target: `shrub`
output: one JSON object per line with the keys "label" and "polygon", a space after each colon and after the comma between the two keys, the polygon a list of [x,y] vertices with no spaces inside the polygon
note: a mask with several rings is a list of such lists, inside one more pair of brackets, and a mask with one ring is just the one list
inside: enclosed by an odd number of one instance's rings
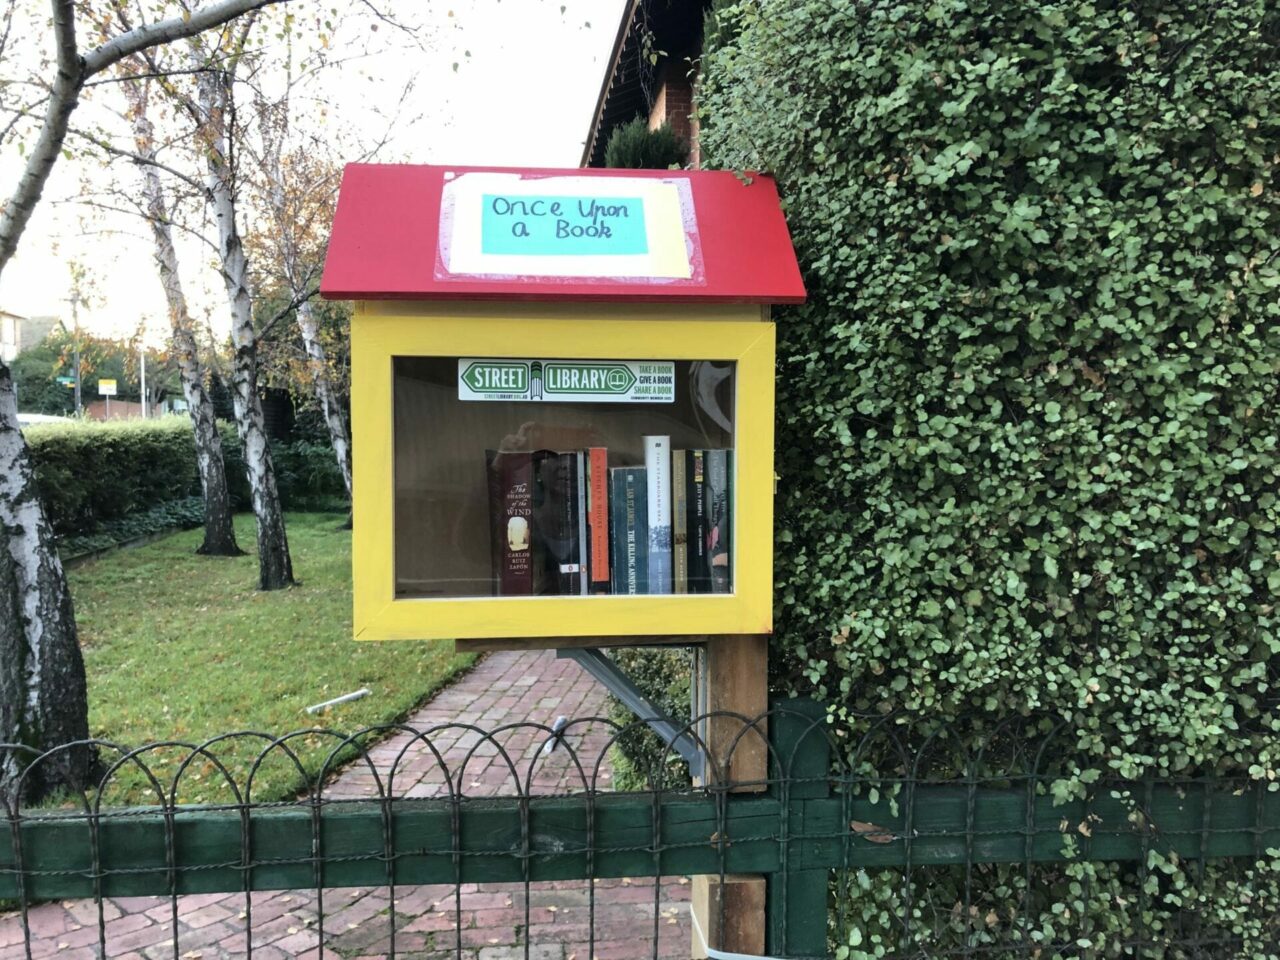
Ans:
{"label": "shrub", "polygon": [[[53,527],[61,539],[92,537],[100,548],[105,538],[126,539],[154,531],[167,515],[179,526],[190,521],[188,499],[202,496],[189,418],[177,416],[147,421],[82,422],[31,427],[23,431],[31,450],[43,501]],[[345,509],[345,489],[330,449],[301,441],[293,445],[272,444],[281,501],[288,509]],[[250,499],[238,438],[231,424],[219,423],[232,505],[237,509],[249,509]]]}
{"label": "shrub", "polygon": [[35,462],[42,498],[55,531],[61,536],[93,533],[102,524],[167,501],[200,494],[190,423],[185,417],[171,417],[149,421],[82,422],[32,427],[23,431]]}
{"label": "shrub", "polygon": [[646,169],[666,169],[683,166],[688,162],[689,146],[673,132],[669,124],[665,123],[651,132],[644,117],[638,116],[628,123],[615,128],[606,144],[605,157],[605,166],[615,168]]}
{"label": "shrub", "polygon": [[[1276,144],[1280,142],[1280,11],[1264,0],[1115,3],[960,0],[847,3],[747,0],[721,4],[700,105],[703,154],[719,166],[776,173],[811,298],[806,306],[780,311],[775,685],[829,699],[839,729],[856,733],[860,714],[913,716],[972,745],[1008,712],[1065,716],[1076,732],[1059,761],[1083,780],[1089,768],[1120,776],[1211,773],[1272,779],[1277,768],[1277,594],[1280,590],[1277,399],[1280,395],[1280,241]],[[1176,930],[1178,910],[1173,896],[1139,921],[1097,902],[1087,905],[1097,948],[1133,934],[1133,923]],[[1229,864],[1210,867],[1198,888],[1176,864],[1162,883],[1194,900],[1225,888]],[[1113,891],[1137,881],[1118,866],[1071,866],[1067,880]],[[863,901],[888,903],[896,882],[884,875]],[[933,871],[938,902],[955,887]]]}
{"label": "shrub", "polygon": [[204,521],[203,499],[198,496],[170,501],[129,514],[122,518],[101,523],[94,534],[76,535],[61,538],[58,544],[63,560],[72,559],[107,549],[138,538],[178,529],[188,529],[202,525]]}
{"label": "shrub", "polygon": [[[614,789],[630,791],[649,790],[689,781],[687,765],[652,730],[638,725],[636,716],[616,698],[609,697],[608,718],[624,730],[615,741],[611,757],[613,764],[613,785]],[[691,712],[691,655],[686,649],[662,650],[651,648],[621,648],[609,651],[609,656],[651,702],[678,725],[688,722]]]}

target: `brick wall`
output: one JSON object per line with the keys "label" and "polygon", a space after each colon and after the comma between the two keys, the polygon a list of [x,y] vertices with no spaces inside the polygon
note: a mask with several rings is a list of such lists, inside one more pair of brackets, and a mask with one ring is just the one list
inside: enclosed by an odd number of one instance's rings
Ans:
{"label": "brick wall", "polygon": [[689,75],[689,65],[686,61],[674,62],[669,60],[663,63],[659,75],[659,88],[649,115],[649,129],[655,129],[665,122],[669,123],[673,131],[691,147],[690,156],[692,166],[697,168],[697,129],[691,116],[693,112],[693,88]]}

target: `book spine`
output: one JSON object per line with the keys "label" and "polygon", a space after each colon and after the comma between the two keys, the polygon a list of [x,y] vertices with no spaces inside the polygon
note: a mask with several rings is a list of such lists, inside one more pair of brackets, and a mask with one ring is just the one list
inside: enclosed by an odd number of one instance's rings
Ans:
{"label": "book spine", "polygon": [[688,592],[688,531],[687,450],[672,450],[672,555],[673,593],[683,594]]}
{"label": "book spine", "polygon": [[643,467],[631,468],[634,476],[633,484],[635,492],[635,534],[633,539],[635,544],[636,592],[642,594],[651,593],[650,584],[649,557],[647,471]]}
{"label": "book spine", "polygon": [[672,592],[672,525],[670,436],[643,436],[647,492],[648,592],[654,594],[668,594]]}
{"label": "book spine", "polygon": [[626,517],[626,501],[625,476],[621,467],[609,470],[610,504],[610,542],[611,591],[615,594],[627,594],[625,542],[627,522]]}
{"label": "book spine", "polygon": [[593,447],[588,449],[588,500],[590,587],[590,593],[609,593],[611,587],[609,536],[609,477],[607,463],[607,448]]}
{"label": "book spine", "polygon": [[487,450],[486,459],[489,486],[491,538],[494,573],[493,577],[495,594],[504,596],[531,595],[533,585],[531,547],[532,487],[532,464],[528,452],[501,453]]}
{"label": "book spine", "polygon": [[613,592],[618,595],[644,593],[644,562],[647,558],[642,520],[646,505],[644,470],[640,468],[614,468],[610,473],[612,518]]}
{"label": "book spine", "polygon": [[576,451],[573,455],[574,476],[577,499],[576,506],[577,529],[576,534],[576,556],[578,568],[577,582],[579,595],[587,595],[589,591],[589,555],[586,456],[583,451]]}
{"label": "book spine", "polygon": [[707,543],[708,535],[706,487],[705,450],[689,450],[687,454],[687,474],[686,478],[688,522],[687,541],[687,589],[689,593],[710,593],[710,573],[707,557]]}
{"label": "book spine", "polygon": [[708,518],[708,558],[710,577],[710,588],[712,593],[731,593],[731,556],[732,502],[729,474],[729,450],[708,450],[706,459]]}
{"label": "book spine", "polygon": [[555,593],[559,595],[573,595],[579,593],[579,558],[577,550],[577,485],[574,473],[574,453],[562,453],[556,455],[556,476],[557,511],[556,536],[552,545],[556,563]]}

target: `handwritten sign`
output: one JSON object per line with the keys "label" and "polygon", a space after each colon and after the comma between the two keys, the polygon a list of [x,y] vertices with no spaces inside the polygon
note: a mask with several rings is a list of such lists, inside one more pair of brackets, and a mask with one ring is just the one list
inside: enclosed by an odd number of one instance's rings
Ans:
{"label": "handwritten sign", "polygon": [[483,198],[481,233],[482,253],[543,256],[566,255],[602,255],[619,256],[649,253],[643,199],[631,197],[586,197],[534,195],[518,196],[485,194]]}
{"label": "handwritten sign", "polygon": [[483,277],[512,278],[647,279],[656,282],[703,282],[697,227],[688,180],[622,176],[605,178],[570,175],[526,179],[519,174],[473,171],[446,178],[442,194],[437,277],[444,280]]}
{"label": "handwritten sign", "polygon": [[674,361],[587,360],[460,358],[458,362],[458,396],[460,400],[479,401],[612,402],[673,403],[675,398]]}

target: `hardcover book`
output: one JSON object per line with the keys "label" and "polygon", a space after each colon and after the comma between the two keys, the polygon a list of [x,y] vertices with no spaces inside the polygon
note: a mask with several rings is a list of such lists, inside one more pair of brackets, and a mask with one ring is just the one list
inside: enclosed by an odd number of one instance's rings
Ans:
{"label": "hardcover book", "polygon": [[538,451],[532,454],[533,470],[533,497],[531,531],[533,566],[533,593],[540,595],[569,595],[585,593],[585,492],[580,486],[582,452],[561,453]]}
{"label": "hardcover book", "polygon": [[671,453],[669,436],[642,436],[647,488],[648,549],[648,592],[652,594],[668,594],[672,592],[672,514],[671,491]]}
{"label": "hardcover book", "polygon": [[672,450],[672,549],[673,593],[683,594],[688,592],[688,510],[687,472],[688,450]]}
{"label": "hardcover book", "polygon": [[706,455],[706,496],[708,508],[707,537],[707,552],[712,593],[732,593],[731,548],[732,516],[732,450],[707,450]]}
{"label": "hardcover book", "polygon": [[590,447],[587,452],[587,465],[588,475],[587,486],[588,502],[587,506],[589,550],[589,570],[588,591],[593,594],[608,594],[611,588],[609,545],[609,479],[607,463],[607,449],[603,447]]}
{"label": "hardcover book", "polygon": [[610,469],[610,486],[612,569],[613,593],[634,595],[648,593],[647,481],[644,467],[624,467]]}
{"label": "hardcover book", "polygon": [[486,454],[494,593],[501,596],[530,595],[533,591],[533,569],[531,553],[530,521],[532,513],[532,461],[529,452],[502,452],[487,450]]}

